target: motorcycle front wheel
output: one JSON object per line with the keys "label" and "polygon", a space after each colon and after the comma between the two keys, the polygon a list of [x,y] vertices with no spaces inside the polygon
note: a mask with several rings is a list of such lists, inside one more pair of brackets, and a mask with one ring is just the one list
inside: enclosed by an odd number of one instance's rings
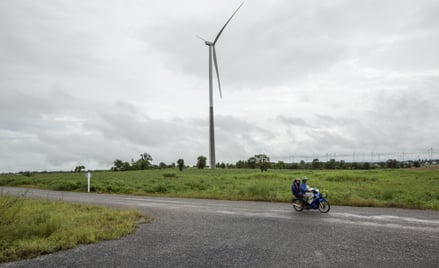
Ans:
{"label": "motorcycle front wheel", "polygon": [[301,201],[297,199],[293,199],[293,206],[296,211],[302,211],[303,209],[303,205]]}
{"label": "motorcycle front wheel", "polygon": [[328,201],[322,201],[324,202],[320,202],[318,208],[321,213],[325,213],[329,212],[330,208],[330,205]]}

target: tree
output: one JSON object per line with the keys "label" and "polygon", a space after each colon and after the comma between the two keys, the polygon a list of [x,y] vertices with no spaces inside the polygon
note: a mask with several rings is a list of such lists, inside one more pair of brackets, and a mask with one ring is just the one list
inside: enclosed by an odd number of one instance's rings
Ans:
{"label": "tree", "polygon": [[267,164],[270,160],[270,159],[267,155],[263,154],[258,154],[260,155],[256,155],[254,156],[256,160],[256,162],[260,163],[264,163],[267,162]]}
{"label": "tree", "polygon": [[298,169],[299,168],[299,164],[297,163],[292,163],[289,165],[289,169]]}
{"label": "tree", "polygon": [[354,169],[358,169],[358,163],[356,162],[352,162],[351,165],[351,167],[349,168]]}
{"label": "tree", "polygon": [[123,162],[122,170],[125,171],[132,169],[132,166],[130,166],[129,162],[125,161],[126,162]]}
{"label": "tree", "polygon": [[206,166],[206,162],[207,158],[204,156],[199,156],[197,159],[197,168],[202,169],[204,169]]}
{"label": "tree", "polygon": [[[151,155],[148,153],[142,153],[144,154],[140,154],[140,158],[136,161],[133,160],[135,159],[131,159],[131,164],[128,162],[117,159],[113,162],[113,167],[110,169],[113,171],[117,171],[138,170],[144,170],[150,168],[152,159]],[[160,168],[166,167],[166,163],[160,163]]]}
{"label": "tree", "polygon": [[140,154],[142,160],[151,161],[153,160],[150,154],[145,152],[146,153]]}
{"label": "tree", "polygon": [[268,169],[268,163],[267,162],[264,162],[260,163],[260,168],[261,172],[267,171]]}
{"label": "tree", "polygon": [[250,157],[247,162],[248,164],[248,168],[256,168],[256,166],[257,162],[255,157]]}
{"label": "tree", "polygon": [[282,161],[278,161],[277,165],[275,166],[279,169],[285,169],[286,167],[286,166],[285,162]]}
{"label": "tree", "polygon": [[319,169],[320,167],[320,163],[319,159],[315,158],[317,159],[313,159],[312,164],[312,168],[315,169]]}
{"label": "tree", "polygon": [[388,168],[400,168],[400,163],[395,159],[388,159],[386,162],[387,169]]}
{"label": "tree", "polygon": [[79,173],[86,168],[82,165],[78,165],[80,166],[76,166],[74,171],[75,173]]}
{"label": "tree", "polygon": [[178,167],[180,171],[182,171],[184,167],[184,159],[178,159],[177,162]]}
{"label": "tree", "polygon": [[152,158],[150,154],[145,152],[145,153],[140,154],[140,159],[139,159],[133,164],[133,168],[137,170],[145,170],[149,168],[151,164]]}
{"label": "tree", "polygon": [[367,170],[370,169],[370,163],[369,162],[365,162],[363,165],[363,169]]}
{"label": "tree", "polygon": [[160,162],[159,165],[160,169],[162,169],[167,168],[167,167],[166,163],[162,162]]}
{"label": "tree", "polygon": [[124,170],[123,168],[124,166],[124,162],[122,160],[116,159],[113,164],[113,167],[110,169],[114,171],[119,171]]}
{"label": "tree", "polygon": [[346,164],[345,160],[341,160],[340,163],[340,169],[345,169],[346,168]]}
{"label": "tree", "polygon": [[329,169],[336,169],[337,167],[337,161],[334,159],[330,159],[330,160],[326,162],[326,168]]}
{"label": "tree", "polygon": [[250,157],[248,160],[248,167],[250,168],[254,168],[259,167],[261,170],[261,172],[266,171],[267,171],[269,164],[270,159],[269,158],[267,155],[263,154],[258,154],[260,155],[255,155],[254,157]]}
{"label": "tree", "polygon": [[149,168],[150,164],[151,163],[147,160],[142,159],[138,159],[133,165],[133,168],[137,170],[145,170]]}
{"label": "tree", "polygon": [[236,162],[236,168],[245,168],[246,166],[246,162],[242,160],[240,160]]}

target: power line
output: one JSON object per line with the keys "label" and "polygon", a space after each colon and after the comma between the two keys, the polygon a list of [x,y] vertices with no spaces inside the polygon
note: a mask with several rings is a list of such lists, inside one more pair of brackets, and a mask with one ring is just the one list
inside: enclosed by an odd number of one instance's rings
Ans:
{"label": "power line", "polygon": [[434,151],[433,148],[429,148],[427,151],[404,152],[372,152],[368,153],[364,152],[341,153],[333,152],[314,154],[293,154],[286,156],[278,155],[280,156],[271,156],[271,159],[281,161],[293,163],[303,161],[307,162],[311,162],[315,159],[323,160],[329,161],[333,159],[337,161],[343,160],[349,162],[379,162],[386,161],[390,159],[399,161],[403,162],[406,161],[427,160],[432,161],[439,158],[439,154]]}

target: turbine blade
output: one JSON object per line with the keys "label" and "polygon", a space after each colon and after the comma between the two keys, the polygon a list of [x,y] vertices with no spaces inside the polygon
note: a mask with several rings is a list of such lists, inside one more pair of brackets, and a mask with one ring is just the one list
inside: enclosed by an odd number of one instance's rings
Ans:
{"label": "turbine blade", "polygon": [[198,35],[195,36],[205,42],[207,42],[207,41]]}
{"label": "turbine blade", "polygon": [[213,50],[213,58],[216,72],[217,76],[217,78],[219,89],[220,97],[222,98],[221,84],[220,81],[218,66],[217,61],[215,46],[212,46]]}
{"label": "turbine blade", "polygon": [[237,12],[241,7],[244,3],[245,2],[244,0],[231,16],[227,21],[223,27],[221,29],[217,35],[213,43],[213,45],[215,45],[218,39],[225,28],[230,21]]}

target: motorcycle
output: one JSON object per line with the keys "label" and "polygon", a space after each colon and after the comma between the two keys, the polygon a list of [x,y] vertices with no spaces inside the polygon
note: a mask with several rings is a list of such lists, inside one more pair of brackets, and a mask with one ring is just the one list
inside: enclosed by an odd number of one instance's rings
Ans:
{"label": "motorcycle", "polygon": [[314,196],[313,203],[309,204],[302,198],[298,198],[294,197],[292,200],[293,206],[296,211],[302,211],[305,209],[318,209],[321,213],[325,213],[329,212],[330,208],[330,204],[328,200],[320,193],[318,189],[313,189],[312,191]]}

